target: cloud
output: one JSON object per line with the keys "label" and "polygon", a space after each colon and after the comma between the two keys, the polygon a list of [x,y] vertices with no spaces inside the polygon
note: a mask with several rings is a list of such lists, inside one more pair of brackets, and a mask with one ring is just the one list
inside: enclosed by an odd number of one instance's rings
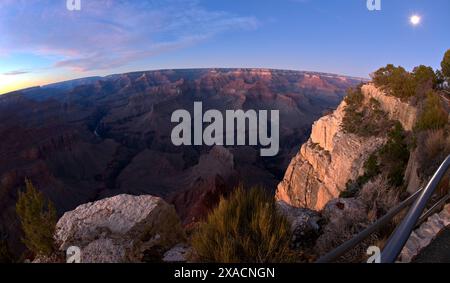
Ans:
{"label": "cloud", "polygon": [[13,76],[26,74],[30,73],[29,71],[17,70],[13,71],[3,73],[3,75],[8,76]]}
{"label": "cloud", "polygon": [[258,28],[259,22],[255,17],[240,16],[221,11],[216,11],[203,8],[198,0],[135,0],[131,1],[119,0],[82,0],[82,10],[77,12],[67,11],[64,0],[2,0],[0,4],[0,47],[2,53],[25,52],[56,58],[54,66],[71,68],[80,71],[87,71],[108,69],[122,66],[160,54],[200,43],[222,33],[237,31],[250,31]]}

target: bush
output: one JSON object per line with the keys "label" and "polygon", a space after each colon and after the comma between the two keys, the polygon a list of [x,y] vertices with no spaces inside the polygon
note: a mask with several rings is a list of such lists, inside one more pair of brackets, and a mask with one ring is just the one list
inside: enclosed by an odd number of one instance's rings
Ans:
{"label": "bush", "polygon": [[416,93],[419,98],[427,97],[426,96],[426,94],[437,86],[438,82],[438,78],[437,75],[431,67],[423,66],[425,65],[421,65],[415,68],[414,69],[412,74],[415,86]]}
{"label": "bush", "polygon": [[221,199],[219,205],[208,217],[207,221],[201,224],[192,237],[192,244],[198,261],[203,262],[234,263],[255,263],[286,262],[292,260],[291,253],[289,247],[291,240],[291,226],[287,219],[280,214],[272,197],[265,193],[262,189],[254,188],[248,191],[241,186],[227,199]]}
{"label": "bush", "polygon": [[447,151],[446,147],[448,146],[444,131],[442,129],[440,130],[432,130],[428,132],[428,136],[425,142],[425,148],[426,156],[428,156],[428,158],[433,159],[441,153],[444,153],[444,155],[447,155]]}
{"label": "bush", "polygon": [[394,127],[389,133],[387,142],[380,151],[381,163],[383,167],[382,171],[388,172],[389,185],[397,187],[403,186],[404,174],[405,170],[409,160],[410,154],[406,140],[405,132],[403,128],[399,122],[397,122]]}
{"label": "bush", "polygon": [[48,256],[52,254],[54,250],[54,244],[53,237],[55,230],[57,218],[56,211],[53,204],[44,198],[43,194],[36,189],[29,179],[25,180],[26,188],[25,192],[19,192],[19,196],[16,205],[16,209],[22,228],[25,237],[22,240],[28,249],[36,255],[41,255]]}
{"label": "bush", "polygon": [[364,185],[370,180],[376,176],[380,174],[380,166],[378,165],[378,161],[377,152],[373,152],[366,161],[364,165],[365,173],[361,176],[356,179],[356,181],[351,181],[347,182],[346,186],[346,190],[341,193],[340,196],[342,198],[350,198],[355,197]]}
{"label": "bush", "polygon": [[342,129],[347,133],[355,134],[362,137],[368,137],[375,136],[380,134],[390,127],[390,121],[386,118],[386,114],[380,109],[380,104],[377,100],[372,98],[364,105],[364,98],[360,88],[353,90],[349,90],[346,98],[345,99],[346,102],[345,113],[342,124]]}
{"label": "bush", "polygon": [[446,78],[450,78],[450,49],[448,50],[447,50],[441,63],[442,73]]}
{"label": "bush", "polygon": [[437,82],[437,78],[436,74],[432,68],[422,65],[419,66],[414,68],[413,73],[413,77],[416,84],[427,84],[431,85],[431,88],[435,86]]}
{"label": "bush", "polygon": [[446,135],[446,129],[440,129],[438,130],[430,130],[421,132],[418,134],[418,138],[419,146],[421,150],[418,153],[418,162],[420,165],[420,175],[425,179],[427,179],[433,175],[440,165],[450,153],[450,136]]}
{"label": "bush", "polygon": [[433,91],[428,92],[426,101],[422,112],[418,119],[416,126],[416,129],[420,130],[424,130],[435,129],[435,130],[440,129],[446,126],[448,122],[448,113],[444,108],[442,104],[439,96]]}
{"label": "bush", "polygon": [[400,202],[400,192],[390,187],[386,182],[382,176],[379,176],[366,183],[358,194],[358,198],[365,204],[368,210],[368,214],[370,222],[374,222],[379,218],[383,216],[391,209]]}
{"label": "bush", "polygon": [[416,85],[413,76],[402,67],[401,66],[397,67],[389,63],[386,67],[381,68],[374,73],[372,77],[374,84],[378,87],[382,89],[391,95],[398,97],[404,100],[409,98],[415,95],[415,91]]}

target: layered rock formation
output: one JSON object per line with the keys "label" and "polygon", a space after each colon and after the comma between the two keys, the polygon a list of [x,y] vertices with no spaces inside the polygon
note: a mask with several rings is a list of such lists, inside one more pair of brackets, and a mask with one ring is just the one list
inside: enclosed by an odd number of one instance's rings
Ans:
{"label": "layered rock formation", "polygon": [[[24,90],[0,96],[0,181],[0,228],[8,233],[13,249],[20,252],[19,229],[14,210],[18,189],[22,188],[25,177],[33,181],[34,185],[54,202],[60,214],[73,209],[81,204],[120,194],[142,195],[147,194],[158,196],[173,202],[185,222],[198,218],[210,208],[221,194],[228,191],[237,178],[248,185],[260,185],[273,189],[281,179],[290,160],[309,134],[311,124],[330,108],[335,108],[345,94],[347,88],[357,85],[362,80],[336,75],[291,71],[260,69],[194,69],[140,72],[84,79]],[[180,109],[192,110],[194,101],[203,102],[204,110],[213,109],[221,110],[254,109],[280,110],[280,154],[275,158],[261,158],[258,150],[252,147],[227,148],[230,155],[215,154],[210,147],[175,147],[169,138],[174,125],[170,122],[173,111]]]}
{"label": "layered rock formation", "polygon": [[411,131],[415,125],[418,115],[418,109],[408,103],[402,101],[398,98],[393,96],[389,96],[379,89],[372,84],[364,84],[361,89],[368,99],[372,98],[376,100],[380,103],[381,109],[388,114],[391,120],[399,121],[403,127],[407,131]]}
{"label": "layered rock formation", "polygon": [[81,249],[81,262],[86,263],[108,263],[141,262],[147,260],[162,260],[164,253],[184,240],[184,234],[178,217],[173,207],[169,205],[161,199],[153,196],[142,196],[138,197],[127,195],[121,195],[114,197],[82,205],[71,211],[64,214],[57,223],[55,238],[58,248],[65,253],[68,248],[73,246]]}
{"label": "layered rock formation", "polygon": [[[301,147],[300,151],[292,160],[282,181],[277,187],[276,198],[294,206],[320,210],[331,200],[339,197],[340,193],[345,190],[347,182],[355,179],[364,173],[363,165],[370,155],[387,141],[385,136],[363,137],[344,132],[341,127],[345,113],[346,104],[344,100],[334,112],[318,120],[313,125],[310,139]],[[417,110],[408,104],[403,102],[396,98],[388,96],[371,84],[365,84],[361,89],[364,99],[363,103],[367,103],[372,99],[378,101],[381,109],[388,114],[390,119],[399,121],[407,131],[412,129],[417,116]]]}

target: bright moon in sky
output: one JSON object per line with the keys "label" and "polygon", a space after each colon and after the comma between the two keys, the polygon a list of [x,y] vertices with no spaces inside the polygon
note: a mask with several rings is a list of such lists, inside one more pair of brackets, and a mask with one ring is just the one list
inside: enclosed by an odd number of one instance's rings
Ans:
{"label": "bright moon in sky", "polygon": [[411,24],[415,26],[419,24],[421,21],[421,17],[417,15],[412,15],[410,18],[410,20]]}

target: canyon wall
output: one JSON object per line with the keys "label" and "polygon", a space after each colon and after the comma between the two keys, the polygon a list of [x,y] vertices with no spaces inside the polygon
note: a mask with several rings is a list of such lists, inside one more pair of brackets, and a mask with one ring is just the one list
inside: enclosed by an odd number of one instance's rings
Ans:
{"label": "canyon wall", "polygon": [[[386,135],[382,135],[370,137],[363,137],[344,132],[341,127],[345,113],[346,103],[344,100],[334,112],[320,119],[313,124],[311,136],[307,142],[303,144],[299,152],[292,160],[283,179],[277,187],[276,198],[293,206],[321,210],[331,200],[338,197],[346,188],[346,183],[364,174],[364,163],[373,152],[381,147],[387,140]],[[364,96],[364,103],[368,103],[372,99],[377,100],[381,109],[388,115],[390,119],[399,121],[407,132],[412,130],[417,116],[417,109],[399,99],[387,95],[382,91],[371,84],[362,85],[361,91]],[[413,172],[409,178],[413,178]]]}

